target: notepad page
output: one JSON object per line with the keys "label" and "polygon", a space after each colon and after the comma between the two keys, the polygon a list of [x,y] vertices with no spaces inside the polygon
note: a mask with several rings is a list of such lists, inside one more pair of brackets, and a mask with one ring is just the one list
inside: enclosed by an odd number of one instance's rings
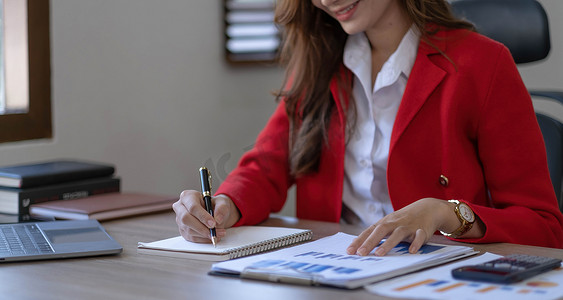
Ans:
{"label": "notepad page", "polygon": [[140,242],[139,246],[143,248],[156,249],[181,252],[201,253],[212,254],[227,254],[237,248],[267,241],[272,239],[291,236],[291,235],[307,231],[308,230],[290,228],[276,227],[252,226],[241,226],[227,229],[226,236],[219,241],[216,248],[211,244],[196,243],[187,241],[180,236],[158,241],[148,243]]}

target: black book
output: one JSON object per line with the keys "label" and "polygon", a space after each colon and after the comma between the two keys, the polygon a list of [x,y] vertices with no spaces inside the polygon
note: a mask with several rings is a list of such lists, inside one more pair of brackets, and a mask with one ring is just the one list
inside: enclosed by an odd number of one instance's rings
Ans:
{"label": "black book", "polygon": [[67,200],[81,198],[99,194],[118,192],[120,191],[120,178],[108,176],[108,177],[93,178],[89,179],[31,188],[26,189],[8,188],[4,187],[0,188],[0,213],[18,215],[23,219],[29,217],[29,206],[32,204],[57,200]]}
{"label": "black book", "polygon": [[44,162],[9,166],[0,168],[0,186],[18,188],[28,188],[78,180],[112,175],[115,171],[114,166],[100,163],[74,160],[56,160]]}

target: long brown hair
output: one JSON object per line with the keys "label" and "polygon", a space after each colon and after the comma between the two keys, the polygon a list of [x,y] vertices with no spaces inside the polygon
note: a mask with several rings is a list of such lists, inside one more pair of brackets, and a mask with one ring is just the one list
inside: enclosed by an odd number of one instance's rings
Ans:
{"label": "long brown hair", "polygon": [[[284,42],[280,57],[282,63],[288,65],[282,90],[277,93],[277,98],[284,101],[290,124],[289,164],[292,175],[297,176],[317,171],[320,161],[322,146],[328,143],[328,127],[335,103],[329,89],[330,81],[341,73],[338,71],[342,64],[344,47],[347,35],[335,19],[313,5],[311,0],[278,0],[274,20],[283,27]],[[443,0],[399,0],[403,8],[421,34],[421,39],[430,44],[429,38],[441,28],[461,28],[475,30],[472,24],[454,17],[447,2]],[[352,81],[337,77],[342,88],[351,100]],[[352,128],[356,115],[347,116],[348,128]],[[353,101],[349,102],[350,107],[342,106],[349,111],[354,112]],[[426,26],[432,24],[437,26]]]}

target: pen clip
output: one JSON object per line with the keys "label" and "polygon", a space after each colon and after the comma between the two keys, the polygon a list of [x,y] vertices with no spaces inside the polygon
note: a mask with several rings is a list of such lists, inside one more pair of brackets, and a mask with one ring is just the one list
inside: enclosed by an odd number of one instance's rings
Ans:
{"label": "pen clip", "polygon": [[211,196],[211,175],[207,168],[206,167],[202,167],[199,169],[202,191],[203,196]]}
{"label": "pen clip", "polygon": [[210,192],[212,189],[212,177],[210,172],[208,170],[207,172],[208,176],[209,190]]}

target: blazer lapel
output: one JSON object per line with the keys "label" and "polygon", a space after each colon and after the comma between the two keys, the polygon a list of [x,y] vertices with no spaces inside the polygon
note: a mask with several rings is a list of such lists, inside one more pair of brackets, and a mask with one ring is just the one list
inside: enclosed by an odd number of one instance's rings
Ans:
{"label": "blazer lapel", "polygon": [[[395,145],[410,123],[424,104],[431,94],[444,78],[446,74],[445,71],[433,63],[430,59],[430,55],[441,55],[439,51],[425,42],[421,40],[416,60],[410,75],[396,118],[392,133],[390,144],[390,152],[392,152]],[[444,37],[440,37],[432,41],[435,46],[444,51],[445,47]]]}

